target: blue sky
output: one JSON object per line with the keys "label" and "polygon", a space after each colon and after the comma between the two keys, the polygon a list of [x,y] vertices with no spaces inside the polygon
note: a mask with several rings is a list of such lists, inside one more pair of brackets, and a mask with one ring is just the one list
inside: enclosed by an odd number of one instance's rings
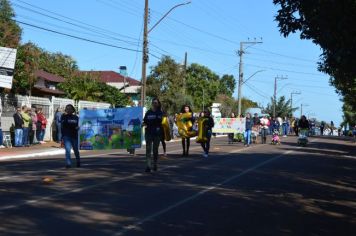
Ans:
{"label": "blue sky", "polygon": [[[269,101],[269,97],[273,94],[274,78],[278,76],[285,76],[289,78],[278,82],[278,96],[284,95],[290,97],[291,91],[300,91],[302,95],[297,95],[293,98],[295,106],[305,103],[304,113],[322,120],[328,121],[333,120],[337,125],[342,120],[341,103],[338,96],[328,82],[328,76],[317,71],[317,62],[321,51],[318,46],[309,41],[302,41],[297,34],[284,39],[280,34],[273,16],[278,12],[271,0],[192,0],[191,4],[178,8],[156,28],[149,35],[150,51],[154,56],[150,57],[149,66],[155,65],[158,61],[157,57],[168,54],[176,60],[183,63],[184,53],[188,51],[188,63],[199,63],[207,66],[218,74],[233,74],[237,78],[239,57],[235,54],[239,47],[239,42],[244,41],[262,38],[263,43],[248,48],[244,58],[244,75],[246,79],[257,71],[263,70],[248,81],[243,88],[243,95],[265,106]],[[137,43],[142,39],[143,12],[144,0],[51,0],[11,0],[17,15],[17,19],[35,25],[118,46],[140,51],[142,46]],[[72,56],[77,60],[81,70],[118,70],[119,66],[126,65],[130,76],[140,80],[141,68],[141,53],[102,46],[69,38],[26,26],[22,26],[24,31],[22,42],[31,41],[50,51],[59,51]],[[151,26],[168,10],[173,6],[184,1],[172,0],[150,0],[150,22]],[[98,27],[94,30],[88,30],[91,26],[85,25],[79,27],[59,21],[37,13],[35,11],[76,24],[82,24],[71,20],[73,19]],[[71,19],[64,19],[54,13],[67,17]],[[294,114],[300,116],[300,109]]]}

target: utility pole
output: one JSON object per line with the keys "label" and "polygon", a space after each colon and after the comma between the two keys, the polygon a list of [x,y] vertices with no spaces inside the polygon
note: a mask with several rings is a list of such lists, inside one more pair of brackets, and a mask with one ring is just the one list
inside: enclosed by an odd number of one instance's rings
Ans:
{"label": "utility pole", "polygon": [[146,94],[146,66],[148,62],[149,57],[148,56],[148,34],[165,18],[175,9],[181,6],[187,5],[191,3],[190,1],[184,3],[178,4],[174,6],[166,13],[153,25],[151,29],[148,29],[149,8],[149,1],[145,0],[144,19],[143,41],[142,60],[142,68],[141,89],[141,106],[143,107],[145,106]]}
{"label": "utility pole", "polygon": [[303,106],[306,107],[310,105],[307,104],[301,104],[301,113],[300,117],[302,117],[303,113]]}
{"label": "utility pole", "polygon": [[291,105],[290,106],[292,115],[293,117],[293,95],[299,95],[302,93],[299,91],[295,91],[291,92]]}
{"label": "utility pole", "polygon": [[183,95],[186,95],[186,79],[187,63],[187,56],[188,56],[187,52],[185,52],[184,63],[184,67],[183,82]]}
{"label": "utility pole", "polygon": [[276,104],[277,88],[277,80],[284,80],[288,78],[286,77],[281,76],[283,77],[276,76],[278,77],[275,77],[274,89],[273,102],[273,117],[277,116],[276,115]]}
{"label": "utility pole", "polygon": [[142,60],[142,68],[141,87],[141,106],[143,107],[145,106],[146,92],[146,65],[148,62],[148,16],[149,11],[148,0],[145,0],[144,18],[144,22],[143,41]]}
{"label": "utility pole", "polygon": [[240,42],[240,50],[236,53],[238,54],[240,58],[239,65],[239,71],[238,90],[238,117],[242,116],[241,115],[241,108],[242,92],[243,78],[243,54],[247,53],[245,51],[248,47],[245,48],[245,44],[246,45],[252,46],[256,44],[262,43],[262,41],[256,41],[256,40],[254,41]]}

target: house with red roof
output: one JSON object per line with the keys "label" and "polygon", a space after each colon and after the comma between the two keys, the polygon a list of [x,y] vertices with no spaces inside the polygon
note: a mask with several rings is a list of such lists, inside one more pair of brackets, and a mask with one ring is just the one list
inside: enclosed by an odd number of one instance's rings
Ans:
{"label": "house with red roof", "polygon": [[46,72],[42,70],[37,70],[39,71],[35,71],[35,75],[37,78],[36,82],[33,87],[32,90],[32,94],[33,96],[46,97],[56,96],[57,97],[61,97],[65,95],[64,91],[60,90],[58,86],[60,82],[61,84],[65,80],[63,77],[59,76]]}
{"label": "house with red roof", "polygon": [[106,83],[108,85],[115,87],[121,91],[123,93],[127,94],[135,103],[138,102],[141,88],[141,82],[134,79],[130,77],[121,75],[121,74],[114,71],[83,71],[83,72],[92,74],[93,76],[98,77],[98,79],[102,82]]}

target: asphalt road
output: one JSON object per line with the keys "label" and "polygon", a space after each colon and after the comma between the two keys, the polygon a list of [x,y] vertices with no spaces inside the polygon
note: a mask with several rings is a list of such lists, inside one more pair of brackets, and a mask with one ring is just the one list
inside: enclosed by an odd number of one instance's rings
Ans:
{"label": "asphalt road", "polygon": [[[255,145],[245,149],[241,144],[228,145],[225,138],[214,139],[212,145],[212,154],[206,159],[201,157],[202,150],[197,144],[192,145],[191,157],[187,158],[180,157],[180,143],[168,143],[169,156],[159,160],[159,172],[150,174],[144,173],[145,165],[142,149],[135,157],[129,156],[124,152],[100,152],[84,153],[83,168],[64,169],[63,157],[42,158],[0,162],[0,235],[153,235],[157,236],[237,235],[356,235],[356,161],[355,144],[338,138],[313,137],[310,144],[304,148],[297,147],[295,137],[284,139],[281,146],[263,145]],[[41,180],[45,177],[53,178],[53,183],[46,184]]]}

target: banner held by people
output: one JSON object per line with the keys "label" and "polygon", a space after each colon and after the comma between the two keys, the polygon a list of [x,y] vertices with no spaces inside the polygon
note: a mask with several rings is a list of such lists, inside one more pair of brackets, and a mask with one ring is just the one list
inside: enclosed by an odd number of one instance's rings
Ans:
{"label": "banner held by people", "polygon": [[214,121],[215,125],[213,129],[213,133],[225,133],[223,134],[232,133],[243,133],[245,130],[245,122],[246,122],[245,118],[215,118]]}
{"label": "banner held by people", "polygon": [[80,110],[80,150],[92,150],[115,149],[133,149],[141,147],[142,127],[141,129],[143,112],[142,107],[133,107],[129,108],[108,109],[86,110]]}

